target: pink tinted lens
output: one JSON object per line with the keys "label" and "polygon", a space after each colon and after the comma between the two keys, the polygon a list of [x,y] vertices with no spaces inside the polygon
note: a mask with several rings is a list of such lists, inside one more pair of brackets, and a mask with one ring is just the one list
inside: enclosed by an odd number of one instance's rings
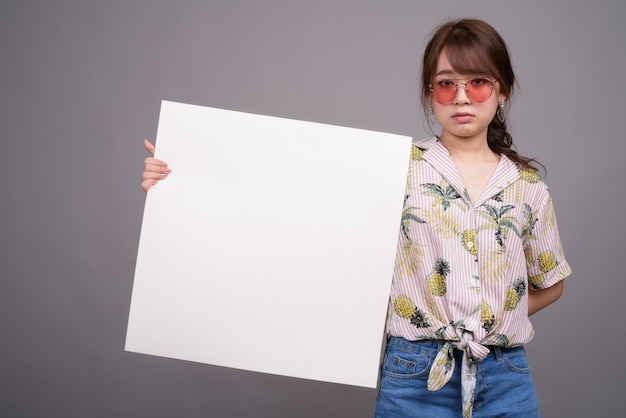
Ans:
{"label": "pink tinted lens", "polygon": [[468,80],[467,83],[448,83],[444,84],[440,83],[436,83],[432,85],[432,90],[436,101],[443,104],[448,104],[452,102],[456,94],[457,88],[466,88],[466,94],[473,100],[477,102],[482,102],[488,99],[491,95],[493,89],[493,85],[491,81],[487,79],[475,79],[471,80]]}

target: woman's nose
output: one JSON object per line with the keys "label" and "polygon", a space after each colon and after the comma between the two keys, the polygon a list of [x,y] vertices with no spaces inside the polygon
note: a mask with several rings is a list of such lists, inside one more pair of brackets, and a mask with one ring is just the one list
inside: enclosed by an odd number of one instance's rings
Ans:
{"label": "woman's nose", "polygon": [[467,88],[466,83],[465,83],[460,82],[456,84],[456,90],[455,95],[453,101],[454,104],[470,103],[471,101],[467,93]]}

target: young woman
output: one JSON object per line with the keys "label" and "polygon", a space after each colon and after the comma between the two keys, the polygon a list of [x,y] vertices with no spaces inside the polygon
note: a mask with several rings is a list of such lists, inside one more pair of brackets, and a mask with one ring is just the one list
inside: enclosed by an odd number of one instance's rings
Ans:
{"label": "young woman", "polygon": [[[506,124],[506,112],[512,96],[515,79],[506,45],[494,28],[480,20],[462,19],[446,23],[436,29],[425,50],[422,71],[422,102],[428,117],[436,119],[442,131],[439,135],[414,144],[409,168],[387,324],[388,340],[383,363],[375,416],[380,418],[401,417],[539,417],[538,405],[523,346],[534,337],[529,315],[558,300],[562,292],[564,278],[571,273],[563,254],[551,198],[530,159],[516,154]],[[170,172],[165,162],[150,157],[145,160],[141,187],[146,191]],[[144,146],[152,154],[155,148],[146,140]]]}
{"label": "young woman", "polygon": [[506,45],[495,29],[483,21],[464,19],[446,23],[436,29],[425,49],[422,72],[422,102],[429,117],[435,117],[441,128],[441,134],[413,146],[387,324],[389,338],[384,359],[376,411],[376,417],[478,417],[539,417],[537,400],[523,347],[534,335],[528,316],[557,300],[563,291],[563,280],[571,271],[564,258],[549,191],[531,164],[532,160],[515,153],[506,125],[506,110],[513,94],[515,79]]}

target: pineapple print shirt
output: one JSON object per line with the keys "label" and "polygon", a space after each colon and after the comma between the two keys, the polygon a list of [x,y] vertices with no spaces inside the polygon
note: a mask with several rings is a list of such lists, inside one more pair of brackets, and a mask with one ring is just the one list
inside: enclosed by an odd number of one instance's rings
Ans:
{"label": "pineapple print shirt", "polygon": [[520,169],[507,157],[503,156],[479,200],[472,203],[447,149],[434,137],[413,145],[407,182],[387,324],[387,334],[411,340],[432,339],[445,342],[431,369],[428,384],[430,390],[437,390],[447,383],[454,368],[453,348],[464,350],[462,365],[462,391],[465,416],[470,416],[474,395],[476,364],[490,353],[487,346],[513,347],[523,345],[532,339],[534,332],[528,317],[528,287],[539,289],[550,287],[570,274],[571,270],[564,257],[552,202],[547,188],[534,170]]}

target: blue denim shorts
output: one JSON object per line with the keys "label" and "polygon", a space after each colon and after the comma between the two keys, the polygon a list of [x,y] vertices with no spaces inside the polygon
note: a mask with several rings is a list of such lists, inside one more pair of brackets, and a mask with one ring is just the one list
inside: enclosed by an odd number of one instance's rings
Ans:
{"label": "blue denim shorts", "polygon": [[[433,418],[440,417],[445,418],[462,417],[461,370],[462,352],[456,349],[454,353],[456,363],[454,373],[449,382],[442,388],[436,391],[428,391],[427,382],[432,362],[443,345],[441,342],[429,340],[419,341],[408,341],[402,338],[392,337],[388,341],[382,366],[381,377],[376,405],[375,418]],[[538,401],[523,347],[509,348],[491,347],[489,355],[478,364],[476,388],[472,418],[512,417],[527,418],[539,417]]]}

